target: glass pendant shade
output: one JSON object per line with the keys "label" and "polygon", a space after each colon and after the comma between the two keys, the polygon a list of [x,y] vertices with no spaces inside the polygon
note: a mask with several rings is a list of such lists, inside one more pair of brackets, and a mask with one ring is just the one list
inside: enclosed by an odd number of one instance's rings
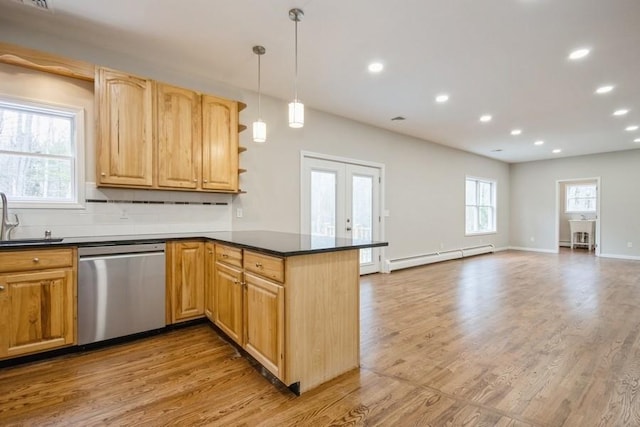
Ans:
{"label": "glass pendant shade", "polygon": [[256,120],[258,121],[253,122],[253,141],[257,143],[262,143],[266,142],[266,123],[264,122],[260,119]]}
{"label": "glass pendant shade", "polygon": [[293,102],[289,103],[289,126],[292,128],[300,128],[304,126],[304,104],[295,99]]}

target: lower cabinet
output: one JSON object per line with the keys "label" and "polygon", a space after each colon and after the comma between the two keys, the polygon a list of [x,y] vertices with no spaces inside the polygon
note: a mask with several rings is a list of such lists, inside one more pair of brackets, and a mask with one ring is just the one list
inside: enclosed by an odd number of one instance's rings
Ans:
{"label": "lower cabinet", "polygon": [[279,378],[283,379],[284,347],[284,287],[280,285],[251,274],[245,273],[246,292],[245,299],[246,327],[245,350],[267,369]]}
{"label": "lower cabinet", "polygon": [[205,243],[201,241],[176,241],[167,243],[167,278],[168,314],[167,323],[176,323],[201,317],[204,315],[205,293]]}
{"label": "lower cabinet", "polygon": [[284,285],[271,279],[274,277],[283,280],[283,259],[219,244],[215,248],[216,261],[215,266],[215,324],[275,376],[284,381]]}
{"label": "lower cabinet", "polygon": [[216,325],[238,344],[243,345],[244,341],[243,308],[244,284],[242,280],[242,271],[233,267],[224,265],[220,263],[216,263],[215,269],[216,269],[215,281],[216,293],[215,299],[216,303],[215,318]]}
{"label": "lower cabinet", "polygon": [[76,320],[75,249],[57,249],[52,251],[45,250],[5,252],[0,253],[0,359],[40,352],[74,344],[76,339]]}
{"label": "lower cabinet", "polygon": [[215,245],[209,241],[205,245],[205,272],[204,295],[205,300],[204,303],[204,314],[210,321],[215,322]]}

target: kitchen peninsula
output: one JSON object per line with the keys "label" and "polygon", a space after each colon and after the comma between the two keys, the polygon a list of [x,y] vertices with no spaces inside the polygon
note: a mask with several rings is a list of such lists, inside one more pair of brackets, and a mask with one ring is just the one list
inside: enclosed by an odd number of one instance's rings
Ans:
{"label": "kitchen peninsula", "polygon": [[[13,334],[25,329],[11,323],[24,318],[18,314],[20,298],[11,294],[20,290],[11,285],[12,276],[24,281],[26,260],[37,259],[40,266],[47,265],[49,253],[66,248],[74,251],[78,248],[100,245],[120,245],[149,242],[165,242],[167,247],[166,274],[167,324],[206,316],[224,333],[283,383],[297,393],[302,393],[359,366],[359,249],[386,246],[387,242],[378,242],[264,231],[225,232],[124,236],[75,237],[48,243],[0,244],[0,265],[7,283],[0,299],[6,330]],[[67,337],[76,336],[76,324],[72,324],[73,333],[62,328]],[[21,342],[35,341],[40,338],[19,336]],[[25,261],[12,267],[12,259]],[[5,337],[4,342],[13,342],[15,337]],[[69,268],[76,268],[74,259]],[[190,313],[182,318],[179,313]]]}

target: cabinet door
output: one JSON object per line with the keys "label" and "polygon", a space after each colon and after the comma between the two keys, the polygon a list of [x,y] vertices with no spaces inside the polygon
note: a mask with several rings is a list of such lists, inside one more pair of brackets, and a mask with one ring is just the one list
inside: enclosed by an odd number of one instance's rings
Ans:
{"label": "cabinet door", "polygon": [[245,302],[246,322],[246,337],[245,350],[249,353],[261,364],[278,378],[283,379],[284,347],[284,287],[245,272],[245,279],[247,287]]}
{"label": "cabinet door", "polygon": [[215,310],[215,255],[214,244],[210,242],[205,244],[205,299],[204,312],[208,319],[213,322],[215,320],[214,316]]}
{"label": "cabinet door", "polygon": [[171,279],[172,323],[200,317],[204,314],[204,242],[172,242],[170,245]]}
{"label": "cabinet door", "polygon": [[244,340],[243,331],[243,293],[242,272],[234,268],[216,262],[215,273],[216,292],[215,301],[216,305],[215,316],[215,323],[219,327],[231,338],[237,343],[242,345]]}
{"label": "cabinet door", "polygon": [[210,190],[238,191],[238,111],[237,102],[218,98],[212,96],[202,95],[203,132],[202,161],[202,188]]}
{"label": "cabinet door", "polygon": [[2,327],[0,331],[0,357],[10,357],[52,349],[73,344],[75,337],[75,286],[72,269],[61,269],[26,273],[8,274],[0,276],[0,323]]}
{"label": "cabinet door", "polygon": [[201,110],[200,95],[192,91],[168,85],[157,83],[156,88],[157,133],[158,153],[157,161],[158,169],[158,186],[163,187],[184,188],[195,189],[199,187],[201,163]]}
{"label": "cabinet door", "polygon": [[99,184],[152,187],[153,182],[153,145],[152,114],[153,102],[152,81],[136,77],[123,73],[98,67],[95,82],[98,124],[97,135],[98,168],[97,179]]}

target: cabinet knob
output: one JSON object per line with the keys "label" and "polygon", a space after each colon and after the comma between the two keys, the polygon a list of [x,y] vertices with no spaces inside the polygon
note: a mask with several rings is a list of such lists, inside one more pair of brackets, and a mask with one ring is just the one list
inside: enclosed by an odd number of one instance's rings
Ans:
{"label": "cabinet knob", "polygon": [[208,180],[204,179],[206,180],[203,180],[204,183],[208,183]]}
{"label": "cabinet knob", "polygon": [[105,177],[106,175],[105,171],[104,173],[103,171],[101,174],[102,177]]}
{"label": "cabinet knob", "polygon": [[256,262],[258,263],[255,263],[255,266],[258,268],[262,268],[263,266],[260,262]]}
{"label": "cabinet knob", "polygon": [[38,257],[34,257],[33,260],[34,263],[39,263],[39,261],[40,261]]}
{"label": "cabinet knob", "polygon": [[213,253],[213,251],[208,251],[208,252],[211,256]]}
{"label": "cabinet knob", "polygon": [[4,285],[0,285],[0,291],[4,291],[5,290],[5,286]]}
{"label": "cabinet knob", "polygon": [[194,177],[193,182],[197,183],[198,180],[195,178]]}
{"label": "cabinet knob", "polygon": [[222,258],[228,258],[229,255],[225,253],[223,255],[222,253]]}

